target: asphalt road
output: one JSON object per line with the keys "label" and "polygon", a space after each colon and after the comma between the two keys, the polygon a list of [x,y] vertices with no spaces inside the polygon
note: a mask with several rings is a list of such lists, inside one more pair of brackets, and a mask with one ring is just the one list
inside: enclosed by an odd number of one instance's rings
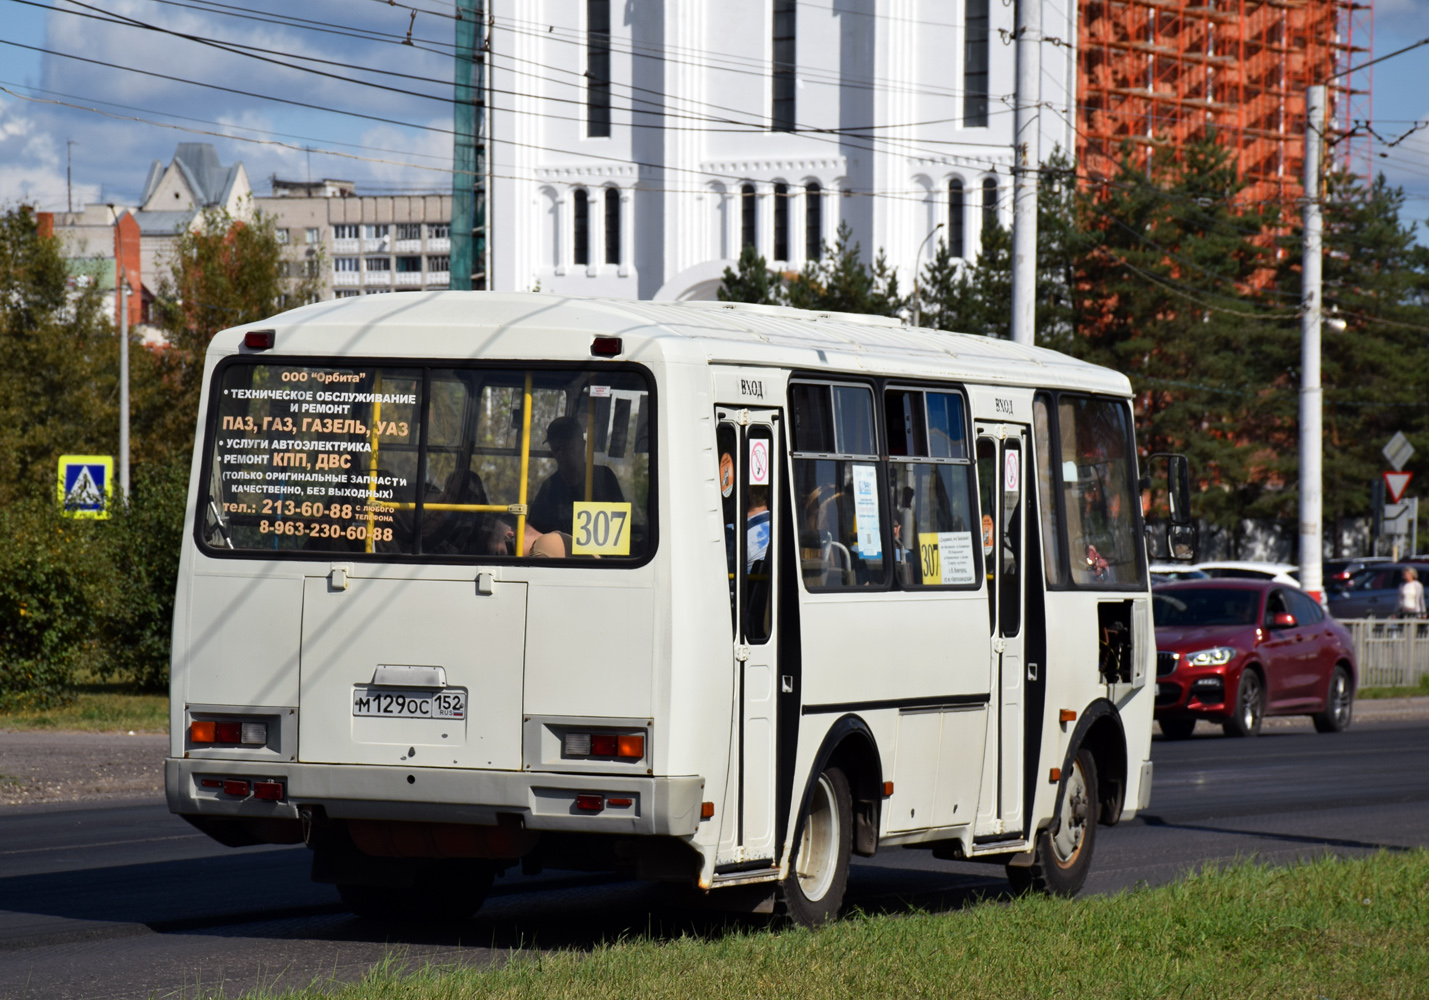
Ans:
{"label": "asphalt road", "polygon": [[[393,952],[409,963],[488,963],[517,947],[585,947],[626,934],[720,933],[723,927],[759,925],[766,919],[703,911],[663,887],[560,873],[503,879],[476,919],[450,932],[404,931],[368,924],[344,913],[331,887],[310,884],[305,848],[221,848],[168,814],[161,802],[145,801],[100,806],[22,807],[0,813],[0,997],[190,997],[221,988],[230,995],[259,985],[276,990],[331,978],[351,980]],[[1147,814],[1099,833],[1096,860],[1086,891],[1105,892],[1170,881],[1199,864],[1253,856],[1280,864],[1332,852],[1343,856],[1429,844],[1429,723],[1409,722],[1362,723],[1338,736],[1318,736],[1306,728],[1270,729],[1257,740],[1241,741],[1206,735],[1181,743],[1155,742],[1156,788]],[[921,851],[891,849],[856,865],[850,880],[850,903],[875,911],[954,910],[981,896],[1008,892],[1000,867],[936,861]]]}

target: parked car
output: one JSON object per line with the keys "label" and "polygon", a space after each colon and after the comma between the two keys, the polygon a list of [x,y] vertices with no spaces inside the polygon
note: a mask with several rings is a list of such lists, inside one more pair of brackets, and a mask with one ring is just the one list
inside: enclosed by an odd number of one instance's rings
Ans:
{"label": "parked car", "polygon": [[1215,561],[1199,563],[1192,567],[1205,573],[1210,577],[1220,579],[1240,579],[1267,580],[1297,586],[1299,567],[1292,564],[1249,561]]}
{"label": "parked car", "polygon": [[1225,578],[1168,584],[1153,589],[1153,613],[1158,654],[1155,716],[1166,739],[1189,738],[1198,719],[1221,724],[1227,736],[1255,737],[1266,715],[1310,715],[1319,733],[1339,732],[1350,724],[1358,673],[1350,633],[1298,587],[1267,581]]}
{"label": "parked car", "polygon": [[1379,564],[1392,562],[1389,556],[1362,556],[1360,557],[1327,559],[1322,562],[1322,578],[1327,589],[1334,589],[1341,586],[1348,581],[1351,576],[1363,569]]}
{"label": "parked car", "polygon": [[1385,562],[1360,570],[1338,585],[1328,587],[1327,602],[1331,614],[1338,619],[1388,618],[1394,616],[1398,608],[1399,587],[1403,581],[1403,570],[1413,567],[1422,577],[1429,576],[1429,567],[1404,563]]}

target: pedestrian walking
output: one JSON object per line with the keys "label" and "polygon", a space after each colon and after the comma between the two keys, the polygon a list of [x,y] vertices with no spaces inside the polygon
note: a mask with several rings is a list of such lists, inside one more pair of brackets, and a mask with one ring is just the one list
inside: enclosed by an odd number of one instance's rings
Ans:
{"label": "pedestrian walking", "polygon": [[1402,575],[1403,581],[1399,589],[1399,602],[1397,612],[1398,617],[1424,618],[1426,614],[1424,586],[1417,580],[1417,571],[1413,568],[1405,568]]}

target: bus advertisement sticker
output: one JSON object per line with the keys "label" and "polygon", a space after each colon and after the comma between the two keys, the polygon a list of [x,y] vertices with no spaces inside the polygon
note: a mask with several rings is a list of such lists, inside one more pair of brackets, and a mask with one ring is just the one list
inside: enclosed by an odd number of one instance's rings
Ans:
{"label": "bus advertisement sticker", "polygon": [[877,558],[882,555],[876,468],[871,465],[855,464],[852,468],[852,473],[855,507],[855,522],[857,534],[857,549],[864,558]]}

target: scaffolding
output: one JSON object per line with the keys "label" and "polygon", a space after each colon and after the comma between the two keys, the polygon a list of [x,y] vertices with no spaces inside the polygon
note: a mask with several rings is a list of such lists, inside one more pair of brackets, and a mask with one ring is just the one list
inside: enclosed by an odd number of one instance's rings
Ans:
{"label": "scaffolding", "polygon": [[1306,88],[1313,84],[1328,84],[1334,155],[1346,169],[1368,177],[1371,139],[1365,127],[1369,120],[1373,70],[1351,68],[1368,60],[1373,30],[1373,0],[1081,0],[1079,24],[1079,95],[1078,158],[1084,178],[1112,177],[1128,143],[1146,170],[1187,143],[1212,138],[1233,151],[1246,187],[1241,196],[1245,202],[1277,202],[1291,215],[1298,215],[1304,152],[1303,136]]}

